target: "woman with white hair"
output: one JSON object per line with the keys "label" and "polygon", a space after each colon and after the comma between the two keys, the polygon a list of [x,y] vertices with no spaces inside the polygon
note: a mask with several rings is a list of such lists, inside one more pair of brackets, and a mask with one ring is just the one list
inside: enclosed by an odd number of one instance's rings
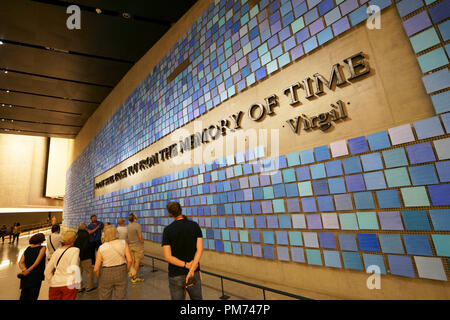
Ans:
{"label": "woman with white hair", "polygon": [[61,241],[64,245],[57,249],[53,254],[45,269],[45,275],[46,279],[50,279],[49,300],[75,300],[81,281],[79,265],[79,248],[73,247],[73,245],[76,239],[76,233],[72,231],[68,231],[63,234]]}
{"label": "woman with white hair", "polygon": [[104,243],[99,247],[94,268],[94,272],[99,279],[99,284],[98,291],[100,300],[110,300],[114,291],[115,299],[125,299],[127,291],[127,275],[132,263],[132,259],[128,245],[125,240],[118,239],[118,234],[117,229],[111,225],[104,228]]}

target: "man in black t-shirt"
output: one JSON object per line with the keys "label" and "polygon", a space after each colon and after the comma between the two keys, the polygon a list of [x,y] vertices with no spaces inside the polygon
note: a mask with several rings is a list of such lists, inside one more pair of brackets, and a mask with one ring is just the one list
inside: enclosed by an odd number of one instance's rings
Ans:
{"label": "man in black t-shirt", "polygon": [[167,209],[170,217],[174,220],[171,224],[164,228],[162,243],[163,251],[165,260],[169,263],[169,287],[172,300],[184,300],[184,289],[186,288],[191,300],[202,300],[202,292],[200,274],[199,272],[200,268],[199,262],[203,251],[203,238],[201,229],[197,223],[186,219],[178,202],[171,202],[167,204]]}

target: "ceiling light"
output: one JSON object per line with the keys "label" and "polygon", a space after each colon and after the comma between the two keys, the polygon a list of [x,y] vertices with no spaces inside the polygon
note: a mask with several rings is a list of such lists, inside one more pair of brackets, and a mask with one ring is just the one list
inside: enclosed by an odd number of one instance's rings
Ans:
{"label": "ceiling light", "polygon": [[6,89],[6,93],[9,93],[11,91],[7,90]]}
{"label": "ceiling light", "polygon": [[3,108],[5,105],[6,104],[2,104]]}
{"label": "ceiling light", "polygon": [[3,45],[4,44],[0,39],[0,45]]}
{"label": "ceiling light", "polygon": [[3,72],[6,74],[9,72],[6,70]]}
{"label": "ceiling light", "polygon": [[9,107],[11,108],[12,106],[10,103]]}
{"label": "ceiling light", "polygon": [[5,121],[5,119],[1,119],[1,121]]}
{"label": "ceiling light", "polygon": [[101,14],[102,12],[103,11],[99,8],[96,8],[95,10],[97,14]]}
{"label": "ceiling light", "polygon": [[15,121],[11,119],[11,123],[13,123]]}
{"label": "ceiling light", "polygon": [[122,15],[123,17],[127,19],[131,18],[131,15],[128,13],[124,12]]}

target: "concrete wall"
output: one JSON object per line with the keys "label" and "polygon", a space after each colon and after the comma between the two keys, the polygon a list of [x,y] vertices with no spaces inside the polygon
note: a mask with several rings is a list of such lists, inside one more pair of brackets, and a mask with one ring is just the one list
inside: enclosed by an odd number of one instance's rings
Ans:
{"label": "concrete wall", "polygon": [[[63,201],[59,200],[54,200],[44,197],[46,176],[46,168],[48,141],[46,137],[40,137],[6,134],[0,134],[0,188],[1,192],[0,201],[0,207],[48,206],[63,207]],[[60,177],[62,181],[65,177]]]}

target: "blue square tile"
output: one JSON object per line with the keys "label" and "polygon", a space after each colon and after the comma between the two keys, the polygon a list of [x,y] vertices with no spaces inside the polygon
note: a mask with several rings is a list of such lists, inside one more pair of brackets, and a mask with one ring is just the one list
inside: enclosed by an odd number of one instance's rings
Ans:
{"label": "blue square tile", "polygon": [[424,6],[423,0],[403,0],[397,2],[397,9],[401,17],[403,17],[416,10]]}
{"label": "blue square tile", "polygon": [[278,260],[283,261],[290,261],[289,253],[289,249],[290,248],[286,247],[277,246],[277,254]]}
{"label": "blue square tile", "polygon": [[367,137],[369,144],[371,150],[374,151],[391,147],[391,145],[387,131],[384,131],[380,132],[368,135]]}
{"label": "blue square tile", "polygon": [[312,179],[317,179],[324,178],[326,177],[325,168],[324,164],[322,163],[318,164],[312,165],[310,167]]}
{"label": "blue square tile", "polygon": [[427,187],[429,192],[432,203],[435,206],[441,206],[450,205],[450,196],[449,198],[450,191],[450,184],[443,184],[439,185],[431,185]]}
{"label": "blue square tile", "polygon": [[343,174],[342,168],[340,160],[337,160],[333,161],[327,162],[325,163],[327,175],[329,177],[344,175]]}
{"label": "blue square tile", "polygon": [[378,245],[377,236],[376,234],[357,234],[358,241],[359,245],[361,251],[366,251],[377,252],[381,251]]}
{"label": "blue square tile", "polygon": [[311,178],[309,168],[308,166],[304,166],[302,167],[296,168],[296,173],[298,181],[303,181],[312,179]]}
{"label": "blue square tile", "polygon": [[357,9],[349,14],[349,16],[352,26],[354,26],[364,21],[368,18],[367,8],[366,6],[362,6]]}
{"label": "blue square tile", "polygon": [[359,137],[351,139],[348,140],[348,143],[351,155],[352,154],[358,154],[366,152],[370,151],[369,150],[367,142],[365,136],[360,136],[362,137]]}
{"label": "blue square tile", "polygon": [[379,234],[380,245],[383,253],[400,254],[405,254],[401,239],[399,234]]}
{"label": "blue square tile", "polygon": [[273,186],[273,193],[275,198],[279,198],[284,197],[286,196],[285,187],[283,184],[278,184]]}
{"label": "blue square tile", "polygon": [[347,252],[343,251],[342,253],[342,257],[344,262],[344,266],[346,269],[355,270],[363,270],[360,254],[356,252]]}
{"label": "blue square tile", "polygon": [[330,192],[332,194],[345,193],[346,191],[345,183],[344,178],[340,177],[338,178],[334,178],[328,179],[328,183]]}
{"label": "blue square tile", "polygon": [[329,193],[327,180],[313,180],[312,182],[315,196],[316,195],[328,195]]}
{"label": "blue square tile", "polygon": [[400,208],[401,206],[397,190],[379,190],[381,191],[376,191],[376,194],[379,207],[384,209],[387,208]]}
{"label": "blue square tile", "polygon": [[317,212],[317,209],[315,199],[314,197],[308,197],[306,198],[301,198],[302,205],[304,213],[305,212]]}
{"label": "blue square tile", "polygon": [[403,237],[407,253],[407,254],[412,255],[431,256],[433,255],[429,241],[427,235],[418,235],[404,234]]}
{"label": "blue square tile", "polygon": [[449,231],[450,229],[450,209],[438,209],[434,210],[429,211],[431,219],[433,224],[434,230],[439,231]]}
{"label": "blue square tile", "polygon": [[414,126],[418,139],[425,139],[442,135],[444,134],[444,131],[441,124],[440,120],[438,116],[414,122]]}
{"label": "blue square tile", "polygon": [[363,176],[360,174],[356,174],[358,175],[345,176],[345,179],[347,187],[348,192],[354,192],[361,191],[365,191],[365,186]]}
{"label": "blue square tile", "polygon": [[428,11],[431,17],[434,24],[436,24],[444,20],[449,17],[450,13],[450,2],[448,1],[443,1],[429,8]]}
{"label": "blue square tile", "polygon": [[303,248],[295,247],[290,247],[292,257],[292,261],[303,263],[305,263],[304,249]]}
{"label": "blue square tile", "polygon": [[260,238],[260,232],[257,230],[250,230],[250,241],[254,243],[259,243],[261,241]]}
{"label": "blue square tile", "polygon": [[351,196],[350,194],[341,194],[339,195],[335,195],[334,198],[335,204],[336,206],[336,210],[341,211],[346,211],[353,210],[353,205],[352,201]]}
{"label": "blue square tile", "polygon": [[363,259],[365,267],[367,273],[368,268],[371,267],[375,266],[379,268],[379,272],[384,275],[386,274],[386,270],[384,262],[382,255],[370,254],[363,253]]}
{"label": "blue square tile", "polygon": [[289,197],[297,197],[299,195],[298,192],[298,188],[296,183],[290,183],[285,185],[286,192],[286,196]]}
{"label": "blue square tile", "polygon": [[327,145],[325,145],[323,146],[314,148],[314,154],[317,162],[321,161],[328,160],[330,159],[330,154],[329,149]]}
{"label": "blue square tile", "polygon": [[301,164],[307,164],[312,163],[315,161],[314,158],[313,150],[312,149],[308,149],[300,152],[300,156]]}
{"label": "blue square tile", "polygon": [[378,171],[374,172],[364,173],[364,178],[367,189],[368,190],[375,190],[384,189],[386,188],[386,184],[384,176],[382,171]]}
{"label": "blue square tile", "polygon": [[427,93],[430,94],[437,91],[442,90],[450,86],[450,74],[449,70],[446,68],[427,75],[423,77],[422,78],[425,88]]}
{"label": "blue square tile", "polygon": [[408,165],[408,162],[404,148],[398,148],[394,149],[388,150],[382,152],[386,168],[390,168]]}
{"label": "blue square tile", "polygon": [[345,174],[350,174],[362,172],[362,169],[360,159],[359,157],[353,157],[351,158],[347,158],[342,160],[342,161],[344,168]]}
{"label": "blue square tile", "polygon": [[247,256],[251,256],[251,244],[247,243],[242,243],[242,250],[243,254]]}
{"label": "blue square tile", "polygon": [[335,251],[323,250],[324,259],[325,263],[325,266],[329,267],[342,268],[339,251]]}
{"label": "blue square tile", "polygon": [[290,215],[284,214],[280,215],[278,215],[279,225],[280,228],[285,229],[290,229],[292,225],[291,226],[291,222]]}
{"label": "blue square tile", "polygon": [[396,275],[404,276],[413,278],[415,276],[414,273],[412,262],[410,257],[405,256],[391,255],[387,255],[390,272],[391,274]]}
{"label": "blue square tile", "polygon": [[286,155],[288,166],[293,166],[300,165],[300,160],[298,152],[294,152]]}
{"label": "blue square tile", "polygon": [[[444,124],[444,125],[446,132],[446,133],[450,133],[450,112],[443,114],[441,114],[441,118]],[[450,99],[446,100],[449,101]],[[316,157],[317,159],[317,156]]]}
{"label": "blue square tile", "polygon": [[335,240],[334,233],[326,232],[319,232],[319,236],[320,246],[321,248],[332,249],[336,249],[336,244]]}
{"label": "blue square tile", "polygon": [[306,249],[306,253],[308,264],[322,266],[322,261],[321,257],[320,250],[314,249]]}
{"label": "blue square tile", "polygon": [[356,209],[373,209],[375,208],[371,192],[358,192],[360,193],[355,193],[353,194],[355,202]]}
{"label": "blue square tile", "polygon": [[411,211],[402,211],[402,215],[405,227],[406,230],[415,231],[427,231],[431,230],[430,224],[427,216],[426,211],[421,210],[417,211]]}
{"label": "blue square tile", "polygon": [[296,180],[295,172],[293,168],[289,168],[291,169],[285,169],[282,171],[283,175],[283,178],[285,183],[297,181]]}
{"label": "blue square tile", "polygon": [[379,170],[383,169],[383,164],[382,162],[380,153],[371,153],[373,154],[369,154],[363,155],[361,156],[361,160],[363,165],[364,171],[370,171]]}
{"label": "blue square tile", "polygon": [[425,165],[410,167],[408,168],[413,185],[421,185],[436,184],[439,182],[438,181],[434,165],[430,164],[429,165]]}
{"label": "blue square tile", "polygon": [[321,197],[317,197],[318,207],[319,205],[319,211],[324,212],[334,211],[334,207],[332,197],[330,196],[323,196]]}
{"label": "blue square tile", "polygon": [[338,235],[340,247],[341,250],[350,251],[358,251],[358,249],[356,239],[354,234],[340,234],[342,233],[338,234]]}
{"label": "blue square tile", "polygon": [[288,212],[292,213],[296,212],[300,212],[300,208],[299,201],[297,198],[294,198],[290,199],[286,199]]}

